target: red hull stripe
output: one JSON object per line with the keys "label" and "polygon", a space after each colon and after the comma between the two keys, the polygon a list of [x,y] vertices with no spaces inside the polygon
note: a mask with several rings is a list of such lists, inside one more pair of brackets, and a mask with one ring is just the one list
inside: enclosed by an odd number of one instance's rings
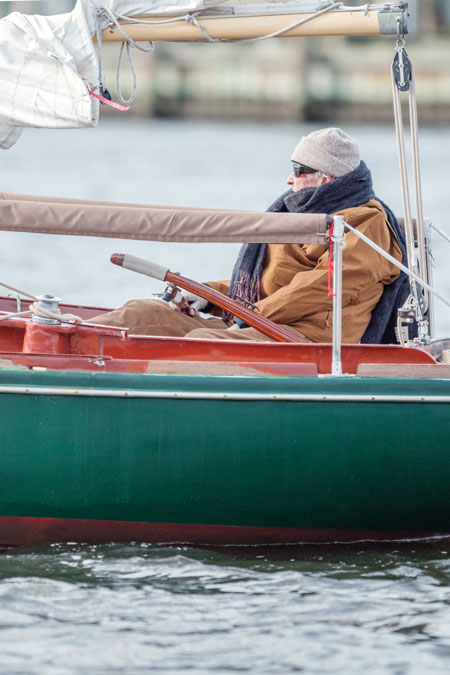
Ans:
{"label": "red hull stripe", "polygon": [[179,543],[213,545],[237,545],[346,542],[366,540],[391,540],[428,538],[435,536],[448,536],[448,533],[402,531],[307,529],[276,527],[233,526],[196,524],[154,523],[123,521],[23,517],[5,516],[0,518],[0,545],[6,546],[25,545],[33,545],[56,542],[102,543],[115,542]]}

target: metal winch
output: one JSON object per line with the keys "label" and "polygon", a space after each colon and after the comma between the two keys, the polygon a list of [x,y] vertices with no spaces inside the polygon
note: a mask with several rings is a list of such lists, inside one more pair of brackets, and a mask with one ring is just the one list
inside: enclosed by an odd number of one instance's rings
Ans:
{"label": "metal winch", "polygon": [[45,295],[36,296],[38,301],[32,304],[32,321],[36,323],[45,324],[58,324],[62,321],[56,317],[60,314],[59,303],[62,299],[50,294],[43,294]]}

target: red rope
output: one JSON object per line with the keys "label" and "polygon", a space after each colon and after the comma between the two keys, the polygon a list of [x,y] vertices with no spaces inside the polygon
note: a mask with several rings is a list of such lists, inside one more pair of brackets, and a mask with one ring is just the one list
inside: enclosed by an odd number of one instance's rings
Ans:
{"label": "red rope", "polygon": [[329,244],[329,263],[324,266],[328,268],[328,297],[330,298],[335,295],[332,284],[334,267],[333,258],[333,238],[334,219],[333,221],[328,234]]}
{"label": "red rope", "polygon": [[128,111],[130,108],[130,106],[125,106],[112,101],[100,95],[93,92],[90,84],[86,78],[82,78],[86,83],[89,93],[91,96],[97,99],[101,102],[111,107],[121,111]]}

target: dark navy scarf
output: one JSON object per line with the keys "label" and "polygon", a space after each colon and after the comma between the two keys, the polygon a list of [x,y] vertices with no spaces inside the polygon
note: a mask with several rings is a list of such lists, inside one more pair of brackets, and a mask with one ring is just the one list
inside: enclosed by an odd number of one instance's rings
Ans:
{"label": "dark navy scarf", "polygon": [[[406,247],[404,233],[389,207],[376,197],[373,191],[371,173],[362,160],[355,170],[317,188],[305,188],[296,192],[289,190],[280,196],[267,210],[271,212],[320,213],[332,214],[344,209],[361,206],[371,199],[378,199],[386,212],[391,226],[399,242],[402,252],[402,262],[406,265]],[[409,292],[409,285],[407,277],[402,271],[396,281],[385,287],[381,299],[373,310],[371,320],[361,340],[365,343],[391,343],[396,342],[394,330],[397,308],[403,304]],[[230,284],[229,297],[243,299],[253,304],[261,299],[260,290],[260,278],[268,244],[243,244],[234,267]],[[225,321],[230,318],[230,314],[224,314]]]}

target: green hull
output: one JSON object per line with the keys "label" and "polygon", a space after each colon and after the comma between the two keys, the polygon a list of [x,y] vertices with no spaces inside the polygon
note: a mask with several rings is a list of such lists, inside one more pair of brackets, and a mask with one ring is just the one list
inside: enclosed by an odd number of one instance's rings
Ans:
{"label": "green hull", "polygon": [[[0,449],[0,520],[6,517],[144,523],[168,523],[240,527],[372,532],[450,532],[450,380],[380,379],[349,378],[210,377],[1,370],[0,375],[0,411],[2,434]],[[0,522],[0,543],[22,543],[20,536],[9,542]]]}

